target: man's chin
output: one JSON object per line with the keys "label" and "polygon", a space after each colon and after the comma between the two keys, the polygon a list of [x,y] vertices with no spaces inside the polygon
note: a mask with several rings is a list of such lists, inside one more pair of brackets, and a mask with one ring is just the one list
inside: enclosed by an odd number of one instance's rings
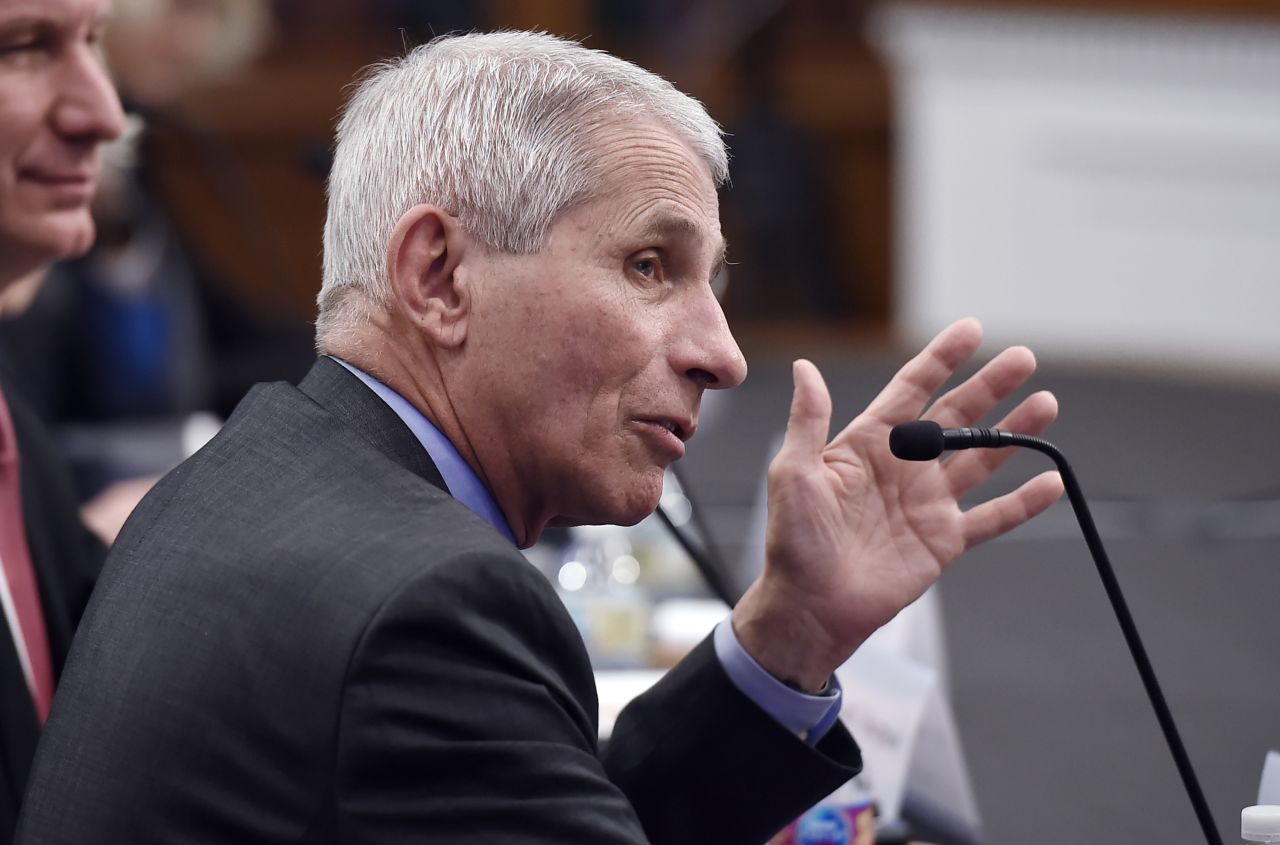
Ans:
{"label": "man's chin", "polygon": [[57,261],[80,257],[87,253],[92,247],[95,241],[96,229],[91,215],[86,211],[65,222],[59,246],[59,253],[56,257]]}
{"label": "man's chin", "polygon": [[627,526],[635,525],[654,513],[658,506],[663,492],[664,473],[659,469],[651,472],[647,472],[636,478],[618,495],[609,502],[613,512],[608,522],[612,524]]}
{"label": "man's chin", "polygon": [[[95,231],[92,219],[86,212],[84,219],[76,221],[60,220],[52,221],[58,225],[45,225],[51,221],[40,221],[42,225],[9,227],[0,224],[0,293],[17,282],[38,273],[42,276],[49,266],[57,262],[82,256],[93,247]],[[8,313],[12,313],[16,300],[10,299],[0,305]]]}
{"label": "man's chin", "polygon": [[573,515],[561,515],[550,520],[547,524],[553,527],[571,527],[579,525],[610,525],[631,526],[637,524],[654,513],[661,498],[662,488],[659,483],[652,491],[641,491],[636,487],[628,491],[629,495],[620,495],[616,489],[592,498],[590,506]]}
{"label": "man's chin", "polygon": [[655,512],[657,505],[656,501],[652,507],[645,509],[635,509],[619,510],[615,512],[599,512],[579,517],[571,517],[563,516],[554,518],[548,521],[548,527],[565,528],[587,525],[607,525],[634,526]]}
{"label": "man's chin", "polygon": [[8,226],[0,224],[0,248],[10,260],[16,260],[20,257],[28,269],[82,256],[90,250],[94,243],[95,229],[93,220],[87,211],[71,212],[65,211],[24,220],[14,221]]}

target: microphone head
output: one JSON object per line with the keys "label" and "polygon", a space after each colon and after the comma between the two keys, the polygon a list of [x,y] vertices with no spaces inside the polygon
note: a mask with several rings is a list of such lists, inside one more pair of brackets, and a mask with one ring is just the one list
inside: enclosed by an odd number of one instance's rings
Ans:
{"label": "microphone head", "polygon": [[925,420],[918,420],[894,426],[890,433],[889,446],[892,454],[899,459],[915,461],[925,461],[932,460],[940,456],[944,450],[945,444],[942,428],[936,422]]}

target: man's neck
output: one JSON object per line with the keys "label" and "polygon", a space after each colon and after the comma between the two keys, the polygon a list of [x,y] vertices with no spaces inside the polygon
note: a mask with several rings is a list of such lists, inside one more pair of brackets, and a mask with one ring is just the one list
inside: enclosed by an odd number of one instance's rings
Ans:
{"label": "man's neck", "polygon": [[[393,326],[391,319],[374,319],[358,334],[346,336],[343,341],[327,344],[319,351],[355,366],[394,390],[422,414],[444,435],[486,488],[503,514],[518,546],[524,549],[536,542],[547,522],[547,518],[529,519],[520,505],[515,479],[504,479],[501,470],[512,462],[494,460],[498,473],[490,472],[480,456],[480,450],[468,435],[450,393],[448,380],[436,354],[411,328]],[[500,444],[494,444],[492,451],[500,451]]]}

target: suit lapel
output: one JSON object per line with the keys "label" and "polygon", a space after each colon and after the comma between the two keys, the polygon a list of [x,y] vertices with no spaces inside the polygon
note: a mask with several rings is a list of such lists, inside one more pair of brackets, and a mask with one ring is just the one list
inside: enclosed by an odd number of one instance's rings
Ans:
{"label": "suit lapel", "polygon": [[388,405],[354,375],[328,357],[320,357],[298,387],[301,391],[395,462],[447,493],[448,489],[438,470],[414,434]]}

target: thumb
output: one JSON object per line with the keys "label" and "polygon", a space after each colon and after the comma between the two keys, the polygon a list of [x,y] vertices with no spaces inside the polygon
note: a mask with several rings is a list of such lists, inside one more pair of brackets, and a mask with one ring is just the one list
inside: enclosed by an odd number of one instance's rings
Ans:
{"label": "thumb", "polygon": [[785,456],[790,461],[807,463],[817,458],[827,442],[832,411],[832,403],[827,386],[816,366],[807,360],[799,359],[793,363],[794,393],[785,437],[779,456]]}

